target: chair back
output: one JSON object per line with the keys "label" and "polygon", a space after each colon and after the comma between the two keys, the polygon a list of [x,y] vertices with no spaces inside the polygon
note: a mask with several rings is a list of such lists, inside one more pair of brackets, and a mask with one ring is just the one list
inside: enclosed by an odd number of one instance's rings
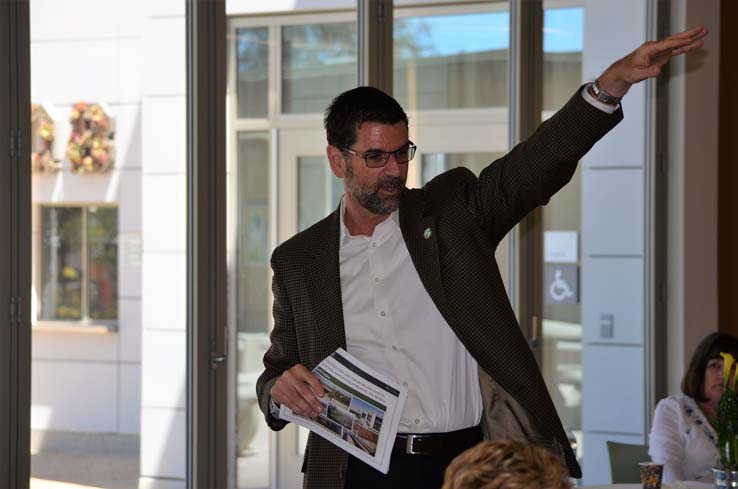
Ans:
{"label": "chair back", "polygon": [[628,483],[641,483],[639,463],[651,460],[650,459],[647,445],[638,445],[626,444],[613,441],[606,441],[610,462],[611,477],[613,484]]}

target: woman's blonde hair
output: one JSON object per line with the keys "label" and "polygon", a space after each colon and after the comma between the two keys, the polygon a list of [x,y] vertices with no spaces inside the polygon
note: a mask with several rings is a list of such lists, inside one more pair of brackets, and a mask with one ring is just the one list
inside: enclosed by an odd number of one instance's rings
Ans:
{"label": "woman's blonde hair", "polygon": [[456,457],[445,471],[445,475],[443,489],[571,489],[571,485],[563,460],[544,448],[509,440],[499,440],[497,441],[484,441]]}

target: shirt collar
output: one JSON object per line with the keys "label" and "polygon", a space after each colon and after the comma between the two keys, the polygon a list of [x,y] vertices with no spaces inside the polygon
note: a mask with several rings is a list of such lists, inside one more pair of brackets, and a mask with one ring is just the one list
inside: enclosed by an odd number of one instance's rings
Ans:
{"label": "shirt collar", "polygon": [[[341,244],[350,239],[360,238],[364,238],[367,236],[355,236],[351,235],[345,224],[344,215],[346,207],[345,200],[345,194],[341,197],[339,213],[340,213],[340,240]],[[383,228],[391,223],[398,228],[400,223],[399,216],[399,210],[395,210],[390,214],[391,219],[387,219],[376,226],[374,234],[377,235],[377,230]]]}

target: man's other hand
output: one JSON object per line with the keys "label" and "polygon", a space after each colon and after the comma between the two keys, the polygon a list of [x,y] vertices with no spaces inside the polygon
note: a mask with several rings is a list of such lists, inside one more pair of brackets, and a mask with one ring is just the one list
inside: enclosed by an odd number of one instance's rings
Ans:
{"label": "man's other hand", "polygon": [[300,416],[312,418],[317,417],[321,412],[323,407],[318,397],[323,397],[324,391],[321,383],[315,375],[301,364],[297,364],[288,370],[284,371],[272,387],[270,391],[270,395],[273,401],[279,405],[283,404],[289,408],[296,414]]}
{"label": "man's other hand", "polygon": [[623,97],[628,90],[630,86],[645,79],[658,76],[662,68],[672,57],[698,49],[704,45],[704,38],[708,33],[707,27],[699,26],[692,29],[672,35],[662,40],[646,42],[628,55],[612,64],[598,79],[599,86],[609,94],[616,97]]}

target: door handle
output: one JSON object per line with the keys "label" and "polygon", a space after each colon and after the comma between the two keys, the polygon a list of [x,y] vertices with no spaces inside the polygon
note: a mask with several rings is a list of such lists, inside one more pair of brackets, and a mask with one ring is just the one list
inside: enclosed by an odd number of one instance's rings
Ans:
{"label": "door handle", "polygon": [[223,350],[222,352],[212,351],[210,353],[210,368],[215,369],[219,366],[225,364],[228,358],[229,332],[227,326],[225,329]]}

